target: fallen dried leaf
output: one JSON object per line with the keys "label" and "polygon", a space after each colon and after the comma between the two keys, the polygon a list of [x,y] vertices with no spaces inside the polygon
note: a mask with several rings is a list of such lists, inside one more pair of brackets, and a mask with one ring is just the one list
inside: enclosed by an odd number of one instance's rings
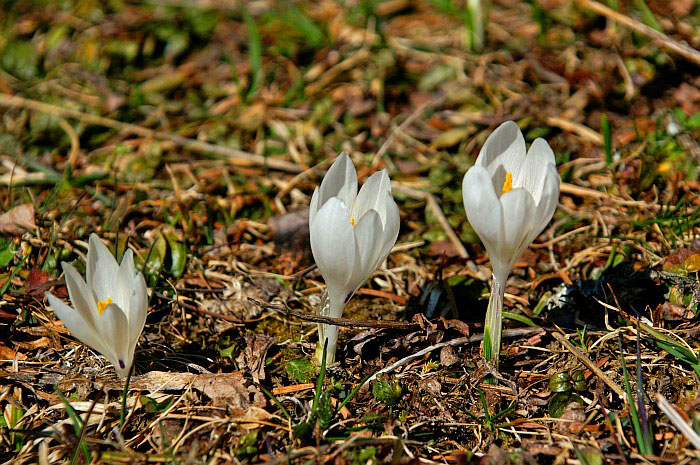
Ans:
{"label": "fallen dried leaf", "polygon": [[226,406],[232,409],[240,409],[246,411],[252,406],[264,407],[266,403],[264,395],[255,387],[251,385],[246,386],[246,380],[241,372],[227,373],[212,373],[200,374],[153,371],[141,376],[132,377],[131,386],[135,389],[150,391],[181,391],[190,387],[201,392],[212,400],[213,404],[217,406]]}
{"label": "fallen dried leaf", "polygon": [[30,204],[24,204],[13,208],[0,216],[0,233],[12,235],[21,235],[27,230],[34,230],[36,226],[34,218],[34,207]]}
{"label": "fallen dried leaf", "polygon": [[275,343],[276,338],[262,334],[250,333],[245,334],[246,345],[245,349],[238,359],[239,365],[244,365],[248,367],[251,372],[253,379],[257,382],[266,378],[265,369],[265,360],[268,349]]}

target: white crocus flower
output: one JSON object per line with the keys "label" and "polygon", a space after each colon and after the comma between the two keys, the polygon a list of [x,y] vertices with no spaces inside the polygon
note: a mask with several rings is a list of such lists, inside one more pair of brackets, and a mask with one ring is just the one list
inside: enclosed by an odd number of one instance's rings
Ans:
{"label": "white crocus flower", "polygon": [[556,166],[554,154],[546,141],[540,138],[535,140],[527,153],[524,138],[516,123],[508,121],[497,128],[489,137],[481,150],[474,166],[467,171],[463,181],[463,200],[468,220],[482,241],[489,255],[493,269],[493,283],[485,327],[490,337],[484,339],[484,355],[487,360],[495,359],[497,363],[501,337],[501,314],[506,280],[513,266],[525,250],[550,221],[558,203],[560,184],[560,179]]}
{"label": "white crocus flower", "polygon": [[87,257],[86,283],[72,265],[62,261],[62,266],[69,295],[74,308],[67,305],[61,300],[50,293],[46,293],[50,306],[72,335],[104,356],[112,363],[118,375],[123,378],[129,373],[133,360],[136,344],[145,324],[148,302],[148,295],[146,283],[142,274],[135,271],[133,253],[130,249],[126,251],[120,266],[98,236],[93,233],[89,239],[89,247]]}
{"label": "white crocus flower", "polygon": [[[348,154],[342,153],[334,162],[322,181],[320,188],[316,187],[311,200],[309,217],[311,246],[314,258],[326,284],[319,311],[321,315],[338,318],[342,316],[343,309],[354,293],[370,276],[386,258],[397,240],[399,229],[399,211],[391,193],[391,182],[385,169],[369,177],[358,194],[357,189],[357,174]],[[338,326],[319,324],[319,350],[317,356],[320,362],[324,343],[328,341],[327,364],[334,362],[338,331]]]}

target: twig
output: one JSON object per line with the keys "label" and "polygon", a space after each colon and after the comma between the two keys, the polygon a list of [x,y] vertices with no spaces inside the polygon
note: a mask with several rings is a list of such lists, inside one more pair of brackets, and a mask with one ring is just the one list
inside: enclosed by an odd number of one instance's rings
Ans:
{"label": "twig", "polygon": [[249,301],[263,308],[271,310],[301,319],[301,320],[310,322],[330,324],[338,326],[354,328],[371,328],[394,329],[419,329],[420,325],[415,322],[389,321],[369,320],[359,320],[329,317],[307,314],[283,307],[284,306],[262,302],[252,298],[248,298]]}
{"label": "twig", "polygon": [[461,258],[469,258],[469,254],[459,238],[452,228],[444,214],[435,196],[430,193],[409,187],[395,181],[392,181],[392,188],[414,199],[425,200],[428,205],[431,209],[437,220],[458,252]]}
{"label": "twig", "polygon": [[656,401],[658,406],[668,417],[671,421],[680,431],[686,439],[692,443],[695,448],[700,449],[700,437],[694,430],[682,417],[675,409],[673,405],[660,393],[656,393]]}
{"label": "twig", "polygon": [[381,160],[385,153],[391,145],[396,137],[400,133],[431,107],[441,104],[447,96],[447,94],[443,93],[424,103],[417,108],[397,127],[393,129],[391,133],[387,138],[375,155],[371,164],[372,167],[376,167]]}
{"label": "twig", "polygon": [[[448,346],[456,346],[481,341],[485,338],[483,334],[476,334],[471,336],[458,338],[448,341],[432,345],[395,362],[389,366],[375,373],[365,381],[365,385],[374,380],[379,375],[390,372],[401,366],[430,352]],[[514,337],[527,336],[533,334],[546,332],[541,328],[515,328],[513,329],[506,329],[502,331],[502,338]]]}
{"label": "twig", "polygon": [[279,191],[274,200],[275,204],[280,210],[282,213],[286,213],[286,209],[282,203],[282,198],[290,192],[297,184],[317,171],[321,171],[325,172],[325,167],[336,159],[329,158],[297,174]]}
{"label": "twig", "polygon": [[560,189],[561,193],[575,195],[581,197],[591,197],[595,198],[608,199],[620,205],[637,207],[642,208],[647,208],[655,211],[661,208],[657,205],[643,201],[628,200],[613,196],[607,193],[598,191],[593,189],[572,184],[564,182],[560,183]]}
{"label": "twig", "polygon": [[176,145],[196,152],[213,154],[227,157],[231,163],[246,166],[264,166],[268,168],[293,173],[303,172],[303,167],[285,160],[273,159],[243,151],[200,141],[169,133],[154,130],[133,124],[123,122],[109,118],[90,114],[16,96],[0,93],[0,107],[22,108],[79,120],[85,123],[112,128],[127,133],[131,133],[143,137],[169,141]]}
{"label": "twig", "polygon": [[546,118],[546,123],[552,126],[559,127],[560,129],[574,133],[596,145],[603,146],[603,137],[597,132],[579,123],[560,117],[550,116]]}
{"label": "twig", "polygon": [[666,35],[647,26],[600,3],[593,0],[577,0],[579,4],[608,18],[616,21],[627,27],[647,36],[664,47],[699,65],[700,65],[700,52],[699,52],[686,44],[673,40]]}
{"label": "twig", "polygon": [[530,247],[535,249],[540,248],[545,248],[550,246],[568,237],[582,232],[587,230],[591,228],[591,225],[586,225],[567,232],[560,235],[550,240],[543,243],[537,244],[531,244]]}
{"label": "twig", "polygon": [[202,308],[198,306],[192,305],[170,297],[164,294],[157,292],[153,293],[160,298],[173,302],[177,304],[186,309],[192,310],[193,311],[229,322],[237,326],[245,326],[247,321],[242,320],[226,315],[210,311]]}
{"label": "twig", "polygon": [[612,389],[620,398],[624,400],[626,396],[623,390],[591,360],[582,352],[567,340],[564,334],[559,332],[552,332],[552,336],[560,342],[588,368]]}

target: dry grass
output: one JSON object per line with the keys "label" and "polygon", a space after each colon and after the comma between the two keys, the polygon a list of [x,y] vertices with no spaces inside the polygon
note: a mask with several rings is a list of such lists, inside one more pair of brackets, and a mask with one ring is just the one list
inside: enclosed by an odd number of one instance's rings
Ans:
{"label": "dry grass", "polygon": [[[696,463],[697,451],[655,404],[660,393],[696,428],[700,371],[698,327],[700,240],[700,67],[700,9],[689,0],[622,2],[612,14],[595,2],[494,0],[483,53],[466,52],[462,3],[435,0],[255,2],[51,2],[22,0],[5,4],[0,15],[0,184],[0,289],[0,408],[0,461],[12,463],[378,463]],[[529,141],[542,135],[553,145],[563,182],[560,204],[551,224],[517,263],[506,290],[507,321],[500,373],[481,364],[479,345],[491,270],[484,249],[464,218],[460,182],[490,131],[507,119],[517,120]],[[395,251],[346,308],[337,362],[322,375],[310,364],[317,340],[313,315],[323,284],[309,251],[305,209],[328,164],[341,149],[351,153],[361,181],[380,167],[390,170],[403,223]],[[58,262],[82,264],[91,231],[109,241],[119,254],[131,247],[153,290],[146,327],[138,347],[124,425],[120,425],[122,384],[106,360],[72,338],[46,305],[45,291],[67,298]],[[438,299],[445,318],[425,319],[427,293]],[[556,384],[560,372],[584,381]]]}

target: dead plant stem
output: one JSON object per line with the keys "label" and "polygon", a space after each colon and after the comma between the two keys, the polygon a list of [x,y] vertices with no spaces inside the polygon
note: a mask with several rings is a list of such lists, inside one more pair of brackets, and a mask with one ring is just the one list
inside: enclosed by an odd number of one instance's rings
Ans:
{"label": "dead plant stem", "polygon": [[612,9],[594,0],[577,0],[579,4],[604,16],[615,21],[648,37],[663,47],[680,55],[699,66],[700,64],[700,52],[685,44],[674,40],[661,32],[655,30],[650,27]]}
{"label": "dead plant stem", "polygon": [[587,356],[566,339],[565,335],[562,333],[554,331],[551,335],[560,342],[588,368],[606,384],[623,400],[626,398],[625,392],[605,373]]}
{"label": "dead plant stem", "polygon": [[23,108],[48,114],[75,119],[85,123],[106,127],[148,138],[168,141],[176,145],[194,152],[224,156],[234,165],[247,166],[262,166],[272,169],[293,173],[299,173],[305,169],[301,166],[285,160],[273,159],[240,150],[204,142],[165,132],[154,130],[130,123],[126,123],[113,119],[69,109],[26,98],[0,93],[0,106],[14,108]]}

